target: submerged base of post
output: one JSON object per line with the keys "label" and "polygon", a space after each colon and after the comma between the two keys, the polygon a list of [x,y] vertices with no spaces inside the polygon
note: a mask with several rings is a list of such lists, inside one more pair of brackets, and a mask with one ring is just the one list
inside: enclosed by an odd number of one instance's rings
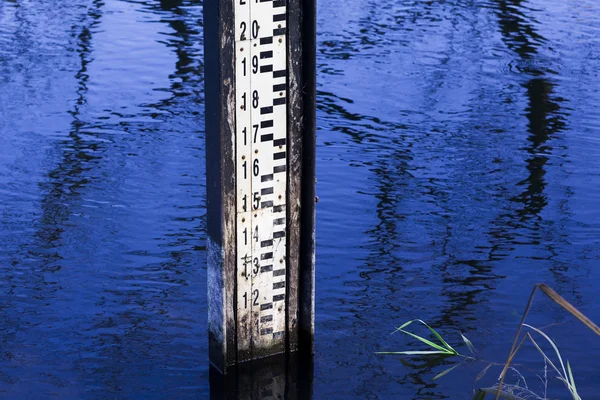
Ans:
{"label": "submerged base of post", "polygon": [[210,370],[210,400],[230,400],[259,399],[263,400],[276,399],[295,399],[310,400],[313,396],[313,363],[312,358],[304,358],[295,353],[288,356],[284,355],[276,356],[265,359],[252,361],[229,368],[225,375],[212,366]]}

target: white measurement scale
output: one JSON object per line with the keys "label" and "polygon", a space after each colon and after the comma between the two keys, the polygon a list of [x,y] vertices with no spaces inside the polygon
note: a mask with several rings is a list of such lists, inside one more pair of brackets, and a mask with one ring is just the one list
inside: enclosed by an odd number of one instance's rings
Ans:
{"label": "white measurement scale", "polygon": [[286,318],[286,209],[287,117],[286,96],[287,80],[286,21],[286,0],[233,0],[235,19],[235,105],[236,129],[235,142],[237,263],[236,268],[237,292],[237,335],[238,357],[240,361],[256,358],[283,351],[285,344]]}

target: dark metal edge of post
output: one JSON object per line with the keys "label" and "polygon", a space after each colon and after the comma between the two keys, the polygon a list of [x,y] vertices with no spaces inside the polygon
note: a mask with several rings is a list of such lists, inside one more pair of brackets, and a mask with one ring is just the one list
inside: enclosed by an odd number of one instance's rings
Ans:
{"label": "dark metal edge of post", "polygon": [[301,305],[299,319],[299,345],[303,353],[314,354],[314,322],[315,300],[315,234],[316,216],[315,212],[316,192],[316,54],[316,0],[301,0],[303,13],[302,18],[302,30],[303,46],[302,57],[303,63],[302,68],[304,81],[303,86],[303,120],[302,191],[301,239],[300,254],[300,287],[299,300]]}
{"label": "dark metal edge of post", "polygon": [[236,364],[235,294],[235,169],[234,152],[232,138],[235,133],[234,64],[234,31],[233,2],[225,0],[209,0],[204,3],[205,111],[205,117],[207,200],[207,214],[208,264],[207,268],[209,315],[209,360],[221,373],[226,373],[227,366]]}

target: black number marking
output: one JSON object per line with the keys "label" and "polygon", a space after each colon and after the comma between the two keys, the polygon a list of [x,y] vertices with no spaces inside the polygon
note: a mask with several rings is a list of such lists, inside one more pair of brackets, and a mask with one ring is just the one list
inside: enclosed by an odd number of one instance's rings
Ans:
{"label": "black number marking", "polygon": [[[252,97],[252,102],[253,108],[257,108],[259,104],[259,98],[258,91],[254,89]],[[244,107],[245,105],[245,94],[244,96]]]}
{"label": "black number marking", "polygon": [[253,304],[254,306],[258,306],[259,305],[258,303],[259,293],[258,289],[256,289],[253,291],[253,295],[254,299]]}
{"label": "black number marking", "polygon": [[[253,74],[256,74],[258,71],[258,56],[254,55],[252,59],[252,70]],[[244,64],[244,69],[245,67],[245,63]],[[245,61],[245,59],[243,60]],[[245,69],[244,70],[245,72]]]}
{"label": "black number marking", "polygon": [[246,4],[245,0],[240,0],[240,5],[245,5]]}
{"label": "black number marking", "polygon": [[259,240],[259,236],[258,225],[256,225],[255,230],[253,237],[257,243]]}
{"label": "black number marking", "polygon": [[242,61],[243,67],[243,75],[246,76],[246,58],[244,57]]}
{"label": "black number marking", "polygon": [[243,164],[242,164],[244,171],[244,179],[247,179],[247,173],[246,169],[247,163],[245,160]]}
{"label": "black number marking", "polygon": [[256,143],[257,137],[259,126],[260,125],[256,124],[254,126],[253,124],[254,131],[254,135],[253,142]]}
{"label": "black number marking", "polygon": [[247,195],[244,195],[243,198],[243,211],[246,212],[247,210]]}
{"label": "black number marking", "polygon": [[243,96],[242,94],[243,103],[241,108],[243,109],[241,110],[245,110],[246,108],[246,93],[244,92]]}
{"label": "black number marking", "polygon": [[242,30],[240,37],[240,40],[244,40],[246,39],[245,35],[246,29],[246,24],[245,22],[241,22],[240,27]]}
{"label": "black number marking", "polygon": [[259,175],[259,160],[257,159],[255,159],[253,165],[253,173],[255,177]]}
{"label": "black number marking", "polygon": [[259,26],[257,21],[255,19],[252,24],[252,35],[253,39],[256,39],[258,37],[259,31]]}
{"label": "black number marking", "polygon": [[243,232],[244,232],[245,244],[246,246],[247,244],[247,228],[245,228]]}
{"label": "black number marking", "polygon": [[258,209],[259,207],[259,203],[260,199],[259,192],[254,192],[253,197],[253,205],[254,209]]}
{"label": "black number marking", "polygon": [[255,276],[258,273],[259,269],[259,260],[256,256],[253,261],[253,264],[254,266],[252,271]]}
{"label": "black number marking", "polygon": [[244,300],[244,308],[247,308],[247,293],[245,293],[243,294]]}
{"label": "black number marking", "polygon": [[241,275],[247,278],[248,277],[248,273],[247,270],[248,264],[252,262],[251,258],[246,254],[245,256],[240,259],[243,261],[244,269],[244,273]]}

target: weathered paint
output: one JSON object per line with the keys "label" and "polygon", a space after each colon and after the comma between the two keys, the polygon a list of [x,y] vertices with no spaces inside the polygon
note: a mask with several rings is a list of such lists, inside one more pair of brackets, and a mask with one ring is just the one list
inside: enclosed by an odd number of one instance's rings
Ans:
{"label": "weathered paint", "polygon": [[302,80],[302,6],[300,0],[289,0],[288,5],[288,68],[289,73],[288,88],[289,93],[288,116],[288,169],[289,173],[288,188],[288,221],[287,232],[289,238],[288,251],[288,286],[287,301],[288,311],[287,320],[288,342],[288,351],[296,351],[298,347],[299,291],[301,212],[302,168],[301,159],[302,155],[303,111]]}
{"label": "weathered paint", "polygon": [[[299,0],[250,2],[246,0],[216,0],[205,3],[205,65],[207,165],[207,226],[209,241],[208,275],[209,287],[209,323],[210,361],[223,373],[228,365],[304,348],[311,355],[314,326],[314,40],[305,36],[314,34],[310,25],[314,15],[314,1]],[[259,124],[264,140],[248,143],[246,135],[253,137],[255,124]],[[254,56],[259,58],[260,73],[245,74],[252,66]],[[273,171],[270,184],[262,179],[263,171]],[[249,108],[255,90],[260,94]],[[260,206],[248,207],[257,197]]]}
{"label": "weathered paint", "polygon": [[[211,255],[208,257],[209,295],[209,314],[209,358],[215,367],[222,371],[228,366],[236,363],[236,354],[235,347],[236,337],[234,304],[235,272],[230,266],[235,262],[235,179],[233,175],[235,162],[231,141],[234,136],[235,120],[231,113],[234,99],[233,74],[234,68],[233,61],[233,19],[224,17],[231,14],[233,4],[228,1],[209,1],[204,4],[205,54],[205,97],[213,101],[206,101],[205,120],[207,179],[207,233]],[[216,312],[215,307],[220,307],[222,311]]]}

